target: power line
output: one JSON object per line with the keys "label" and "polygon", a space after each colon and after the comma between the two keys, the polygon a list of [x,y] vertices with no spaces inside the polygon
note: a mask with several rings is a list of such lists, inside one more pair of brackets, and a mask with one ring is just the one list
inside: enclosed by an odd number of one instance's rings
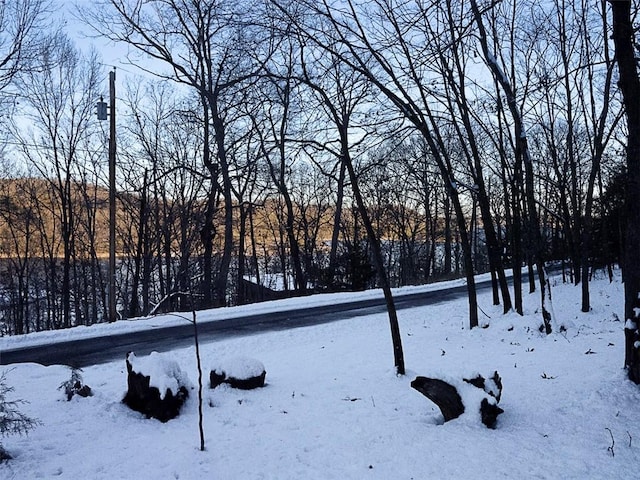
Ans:
{"label": "power line", "polygon": [[[8,140],[6,141],[1,141],[0,144],[4,145],[8,145],[20,147],[24,147],[37,150],[55,150],[54,146],[32,143],[21,142]],[[85,148],[78,147],[73,150],[85,153],[98,154],[103,154],[108,150],[104,146],[101,150],[93,150]]]}

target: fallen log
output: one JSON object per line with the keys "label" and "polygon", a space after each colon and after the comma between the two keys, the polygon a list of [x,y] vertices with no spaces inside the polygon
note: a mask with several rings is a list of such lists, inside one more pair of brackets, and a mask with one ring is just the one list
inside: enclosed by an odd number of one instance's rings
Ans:
{"label": "fallen log", "polygon": [[417,390],[438,406],[444,418],[444,422],[457,418],[464,413],[465,409],[461,398],[455,387],[444,381],[439,379],[418,376],[415,380],[411,382],[411,387]]}
{"label": "fallen log", "polygon": [[411,383],[411,387],[420,392],[438,406],[446,422],[459,417],[468,409],[477,408],[479,410],[482,423],[490,428],[495,428],[498,415],[504,412],[497,404],[501,396],[502,384],[499,374],[496,372],[487,380],[479,375],[471,379],[462,379],[468,384],[483,390],[486,394],[481,400],[479,405],[465,405],[462,397],[455,386],[440,379],[421,376],[416,377]]}

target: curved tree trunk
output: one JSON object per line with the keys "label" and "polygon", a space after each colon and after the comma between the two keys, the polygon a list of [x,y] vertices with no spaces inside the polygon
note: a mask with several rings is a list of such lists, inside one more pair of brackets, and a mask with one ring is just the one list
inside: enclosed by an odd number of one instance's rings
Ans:
{"label": "curved tree trunk", "polygon": [[390,322],[396,372],[399,375],[405,375],[405,370],[404,357],[397,313],[390,285],[386,271],[384,267],[384,263],[379,241],[376,235],[365,205],[358,183],[357,178],[350,156],[347,154],[342,159],[347,169],[358,208],[364,224],[372,251],[374,262],[380,283],[383,290]]}

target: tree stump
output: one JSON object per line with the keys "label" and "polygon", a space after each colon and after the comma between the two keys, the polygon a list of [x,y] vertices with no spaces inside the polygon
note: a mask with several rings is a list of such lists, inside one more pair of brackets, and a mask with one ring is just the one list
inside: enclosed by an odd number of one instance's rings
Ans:
{"label": "tree stump", "polygon": [[[411,383],[411,387],[420,392],[438,406],[446,422],[459,417],[468,409],[474,407],[470,405],[465,405],[461,396],[456,387],[440,379],[418,376]],[[479,409],[482,423],[490,428],[495,428],[497,417],[504,412],[497,404],[501,398],[502,384],[499,373],[495,372],[488,380],[479,375],[471,379],[462,379],[467,383],[485,391],[487,395],[480,402]]]}
{"label": "tree stump", "polygon": [[257,360],[248,358],[232,358],[219,363],[219,365],[211,369],[210,374],[210,387],[213,389],[225,382],[233,388],[248,390],[263,387],[265,383],[266,371],[263,364]]}
{"label": "tree stump", "polygon": [[175,362],[161,360],[154,351],[146,360],[153,360],[142,363],[131,353],[127,354],[126,363],[128,375],[127,379],[128,389],[123,401],[130,408],[143,414],[148,418],[155,418],[164,423],[178,416],[181,407],[188,396],[188,390],[185,384],[186,379]]}

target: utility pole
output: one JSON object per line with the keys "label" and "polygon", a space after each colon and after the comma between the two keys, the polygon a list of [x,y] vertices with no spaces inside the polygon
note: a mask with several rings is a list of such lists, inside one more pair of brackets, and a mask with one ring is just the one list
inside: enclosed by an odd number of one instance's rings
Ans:
{"label": "utility pole", "polygon": [[115,285],[116,263],[116,233],[115,229],[116,219],[116,194],[115,169],[116,147],[116,135],[115,74],[115,69],[109,72],[109,111],[107,114],[107,104],[101,99],[97,106],[97,115],[99,120],[106,120],[108,115],[110,122],[110,127],[108,151],[109,175],[109,254],[108,277],[108,321],[113,323],[116,319],[116,290]]}
{"label": "utility pole", "polygon": [[109,232],[109,321],[113,323],[116,319],[116,290],[115,285],[116,263],[116,237],[115,233],[116,213],[116,196],[115,173],[116,141],[116,117],[115,94],[115,69],[109,72],[110,113],[109,161],[109,212],[110,210]]}

